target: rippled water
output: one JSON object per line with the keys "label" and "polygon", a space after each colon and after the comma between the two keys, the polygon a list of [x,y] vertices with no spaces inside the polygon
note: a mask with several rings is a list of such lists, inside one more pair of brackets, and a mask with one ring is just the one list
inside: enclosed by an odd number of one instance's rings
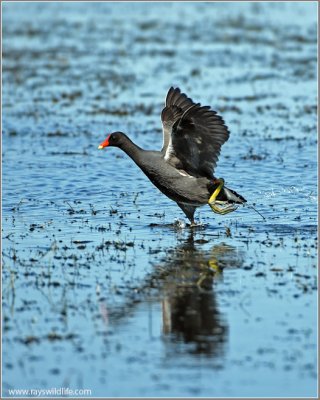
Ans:
{"label": "rippled water", "polygon": [[[316,327],[317,275],[317,202],[316,3],[282,3],[37,3],[7,3],[3,5],[3,176],[3,396],[10,396],[9,389],[47,389],[54,388],[90,389],[93,396],[315,396],[317,384],[317,331]],[[180,209],[160,193],[119,149],[96,150],[109,131],[122,130],[143,148],[160,149],[162,143],[160,117],[165,95],[170,85],[177,85],[191,97],[220,111],[232,133],[222,151],[216,174],[241,194],[265,216],[265,220],[247,206],[225,217],[213,214],[208,206],[196,213],[203,226],[190,231]]]}

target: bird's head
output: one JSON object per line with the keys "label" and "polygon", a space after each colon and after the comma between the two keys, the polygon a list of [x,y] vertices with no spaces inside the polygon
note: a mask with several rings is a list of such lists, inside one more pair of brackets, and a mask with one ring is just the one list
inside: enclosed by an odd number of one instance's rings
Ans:
{"label": "bird's head", "polygon": [[105,140],[98,146],[98,149],[102,149],[106,147],[113,146],[117,147],[121,147],[122,144],[125,139],[126,136],[121,132],[114,132],[110,134],[109,134]]}

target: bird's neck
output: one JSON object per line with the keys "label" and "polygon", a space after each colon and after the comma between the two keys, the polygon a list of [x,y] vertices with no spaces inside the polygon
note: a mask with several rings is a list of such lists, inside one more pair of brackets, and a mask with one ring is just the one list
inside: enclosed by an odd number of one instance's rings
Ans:
{"label": "bird's neck", "polygon": [[121,144],[121,148],[137,165],[141,164],[141,156],[145,151],[134,143],[127,137],[126,138],[126,139],[122,145]]}

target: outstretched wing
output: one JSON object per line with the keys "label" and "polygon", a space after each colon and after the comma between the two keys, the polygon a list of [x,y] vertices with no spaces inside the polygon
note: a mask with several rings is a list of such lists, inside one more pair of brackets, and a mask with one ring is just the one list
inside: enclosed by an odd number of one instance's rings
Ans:
{"label": "outstretched wing", "polygon": [[[165,107],[163,114],[169,115],[169,118],[162,119],[164,128],[164,143],[163,152],[165,161],[178,169],[183,170],[193,176],[205,176],[212,177],[214,169],[217,163],[221,147],[229,138],[229,131],[222,118],[208,106],[203,106],[196,104],[178,89],[172,91],[180,95],[181,101]],[[169,97],[175,99],[174,93]],[[167,99],[171,90],[170,88]]]}
{"label": "outstretched wing", "polygon": [[161,152],[165,153],[170,142],[171,136],[172,128],[174,124],[183,114],[190,106],[194,104],[191,99],[187,97],[184,93],[181,93],[180,89],[171,87],[168,92],[166,98],[165,102],[165,106],[161,114],[161,118],[163,126],[163,146]]}

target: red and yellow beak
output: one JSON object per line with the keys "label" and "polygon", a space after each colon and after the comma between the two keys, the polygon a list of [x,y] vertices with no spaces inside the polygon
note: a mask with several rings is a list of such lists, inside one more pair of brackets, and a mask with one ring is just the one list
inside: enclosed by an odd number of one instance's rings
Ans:
{"label": "red and yellow beak", "polygon": [[110,134],[98,147],[98,149],[102,149],[108,146],[109,146],[109,140]]}

